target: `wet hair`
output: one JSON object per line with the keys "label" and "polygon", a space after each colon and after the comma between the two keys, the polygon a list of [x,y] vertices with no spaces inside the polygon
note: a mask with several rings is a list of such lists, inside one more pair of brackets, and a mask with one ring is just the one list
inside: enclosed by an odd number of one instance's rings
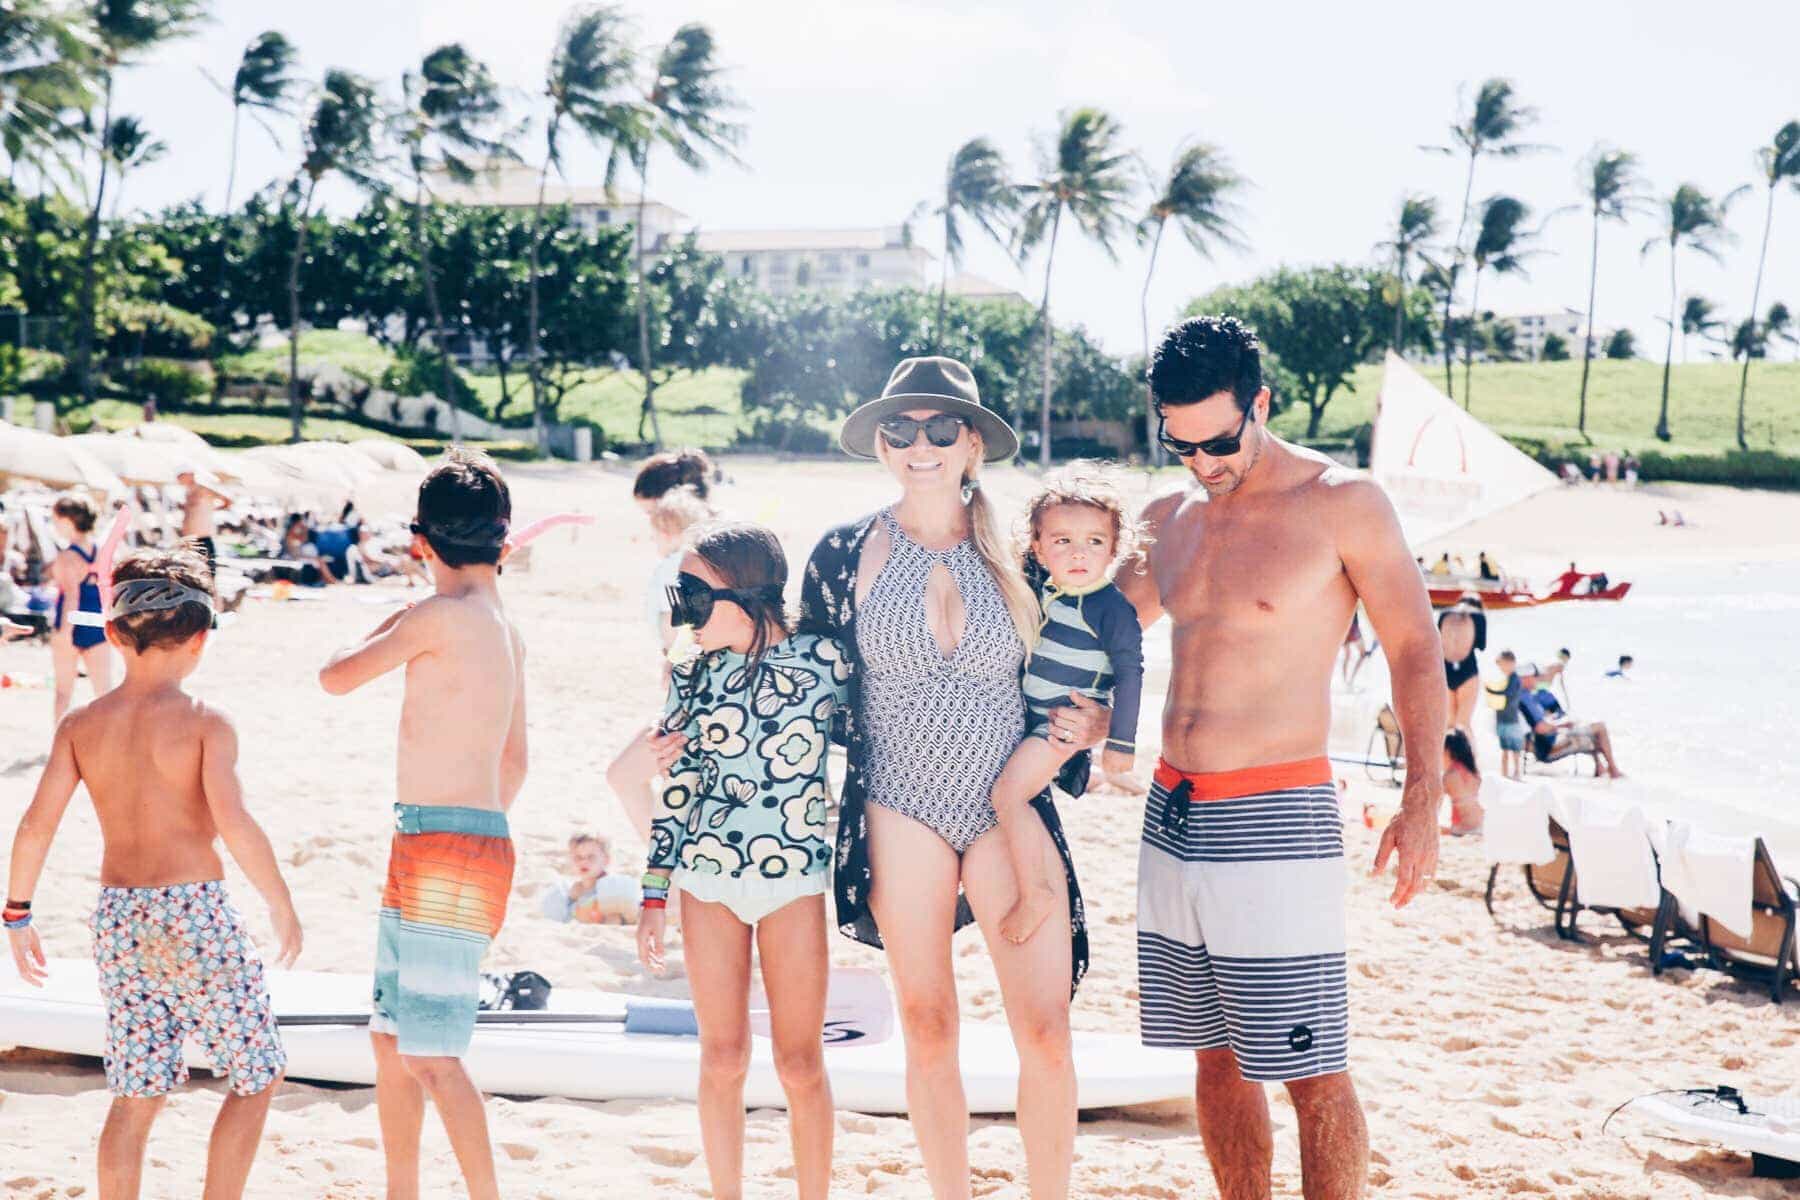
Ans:
{"label": "wet hair", "polygon": [[1630,655],[1621,655],[1618,660],[1618,665],[1622,668],[1630,665],[1634,663],[1634,657]]}
{"label": "wet hair", "polygon": [[1451,760],[1477,778],[1481,776],[1469,738],[1466,732],[1460,729],[1453,729],[1446,734],[1444,748]]}
{"label": "wet hair", "polygon": [[451,451],[444,462],[429,472],[419,487],[415,533],[423,534],[435,555],[449,568],[498,564],[511,520],[510,492],[495,463],[484,454],[460,449]]}
{"label": "wet hair", "polygon": [[756,627],[747,657],[752,671],[758,665],[770,642],[769,630],[772,624],[785,634],[794,628],[781,593],[787,585],[788,569],[785,554],[777,537],[765,527],[752,523],[721,521],[703,526],[692,539],[691,551],[717,573],[725,587],[756,594],[733,598]]}
{"label": "wet hair", "polygon": [[57,498],[52,507],[52,511],[55,516],[68,520],[79,533],[91,533],[98,520],[98,509],[89,497],[80,493],[67,493]]}
{"label": "wet hair", "polygon": [[599,847],[603,855],[610,857],[611,851],[611,844],[609,839],[603,835],[581,832],[570,836],[567,845],[570,852],[584,845],[593,845]]}
{"label": "wet hair", "polygon": [[633,495],[635,499],[656,500],[680,486],[690,488],[698,498],[704,501],[708,498],[714,468],[711,460],[703,451],[695,448],[685,448],[655,454],[640,466],[633,484]]}
{"label": "wet hair", "polygon": [[1042,518],[1052,509],[1066,505],[1085,506],[1105,514],[1110,520],[1115,563],[1137,553],[1142,537],[1140,523],[1128,512],[1123,497],[1112,478],[1101,464],[1090,460],[1078,460],[1045,478],[1037,493],[1028,501],[1024,521],[1024,553],[1029,553],[1031,544],[1040,535]]}
{"label": "wet hair", "polygon": [[[164,581],[211,594],[214,581],[199,543],[189,540],[172,549],[141,549],[123,555],[114,566],[111,579],[115,586],[134,580]],[[181,645],[212,627],[213,610],[198,602],[187,602],[170,608],[138,613],[111,620],[109,624],[139,655],[153,648]]]}
{"label": "wet hair", "polygon": [[1516,654],[1511,649],[1501,650],[1496,657],[1496,661],[1500,661],[1517,662]]}
{"label": "wet hair", "polygon": [[1230,392],[1242,413],[1249,410],[1263,384],[1260,343],[1255,332],[1236,318],[1221,315],[1192,317],[1170,328],[1153,354],[1147,374],[1154,403],[1160,408],[1198,404],[1221,392]]}
{"label": "wet hair", "polygon": [[715,515],[710,506],[692,486],[682,485],[668,491],[655,501],[649,515],[650,525],[659,533],[680,534]]}

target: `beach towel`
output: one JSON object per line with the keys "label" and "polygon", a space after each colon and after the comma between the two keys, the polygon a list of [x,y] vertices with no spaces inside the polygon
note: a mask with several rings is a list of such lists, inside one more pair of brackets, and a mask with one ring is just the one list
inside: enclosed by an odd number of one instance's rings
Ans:
{"label": "beach towel", "polygon": [[1492,777],[1483,779],[1480,797],[1484,812],[1483,849],[1486,860],[1492,864],[1542,865],[1552,862],[1557,854],[1549,837],[1548,823],[1554,798],[1549,788],[1542,784],[1530,785]]}
{"label": "beach towel", "polygon": [[1663,866],[1663,884],[1686,908],[1709,917],[1746,940],[1754,934],[1753,913],[1755,837],[1716,834],[1697,828],[1689,822],[1681,821],[1670,824]]}
{"label": "beach towel", "polygon": [[1650,837],[1649,824],[1641,807],[1620,805],[1601,797],[1589,797],[1581,804],[1579,817],[1567,826],[1576,874],[1577,901],[1585,907],[1612,908],[1656,908],[1660,903],[1661,889]]}

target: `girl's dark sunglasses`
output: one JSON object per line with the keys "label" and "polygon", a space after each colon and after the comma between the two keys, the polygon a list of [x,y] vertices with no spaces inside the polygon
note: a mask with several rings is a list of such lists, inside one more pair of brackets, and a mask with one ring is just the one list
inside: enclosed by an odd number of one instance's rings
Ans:
{"label": "girl's dark sunglasses", "polygon": [[676,584],[665,588],[672,626],[703,627],[709,620],[717,601],[723,599],[744,607],[756,600],[771,601],[779,605],[781,599],[781,589],[774,585],[756,589],[735,589],[715,588],[704,580],[688,572],[679,572]]}
{"label": "girl's dark sunglasses", "polygon": [[954,445],[968,424],[962,417],[947,413],[940,413],[923,420],[902,416],[890,416],[879,423],[878,429],[889,447],[896,450],[908,449],[915,444],[921,428],[932,446],[946,448]]}
{"label": "girl's dark sunglasses", "polygon": [[1159,410],[1158,440],[1163,447],[1178,458],[1186,459],[1201,455],[1217,458],[1229,457],[1239,452],[1245,430],[1254,411],[1253,407],[1245,410],[1237,432],[1199,442],[1184,441],[1167,433],[1166,418]]}

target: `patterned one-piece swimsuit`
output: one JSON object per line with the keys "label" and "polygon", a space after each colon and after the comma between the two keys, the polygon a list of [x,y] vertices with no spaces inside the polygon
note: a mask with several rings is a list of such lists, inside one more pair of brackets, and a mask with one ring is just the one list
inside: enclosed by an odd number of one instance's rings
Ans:
{"label": "patterned one-piece swimsuit", "polygon": [[[879,515],[892,543],[888,558],[855,615],[856,639],[863,665],[863,725],[868,741],[867,800],[918,820],[937,833],[959,854],[998,823],[990,800],[993,786],[1024,733],[1024,707],[1020,679],[1025,650],[998,586],[969,539],[943,551],[928,550],[906,536],[889,509]],[[962,637],[951,655],[944,655],[927,621],[925,602],[932,571],[940,563],[948,570],[961,596],[966,614]]]}

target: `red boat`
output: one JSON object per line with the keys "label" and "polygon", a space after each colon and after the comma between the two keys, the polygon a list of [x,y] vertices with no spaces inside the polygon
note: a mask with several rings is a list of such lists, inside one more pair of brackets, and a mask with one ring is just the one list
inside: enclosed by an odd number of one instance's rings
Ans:
{"label": "red boat", "polygon": [[1486,582],[1479,584],[1448,586],[1428,586],[1431,603],[1436,608],[1452,607],[1470,592],[1478,596],[1487,611],[1538,606],[1546,604],[1575,601],[1622,601],[1633,585],[1629,582],[1615,584],[1598,591],[1555,592],[1543,595]]}

